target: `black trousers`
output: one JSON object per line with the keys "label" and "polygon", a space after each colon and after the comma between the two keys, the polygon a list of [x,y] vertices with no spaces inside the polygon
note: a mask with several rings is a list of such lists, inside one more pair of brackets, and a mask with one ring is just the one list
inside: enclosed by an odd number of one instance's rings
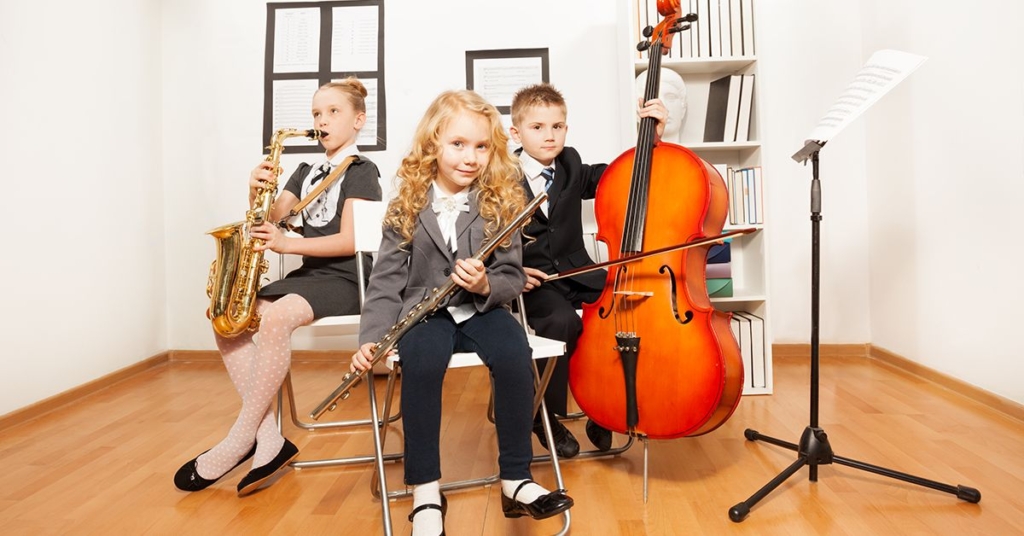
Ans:
{"label": "black trousers", "polygon": [[[549,411],[557,415],[565,416],[567,412],[569,361],[576,347],[577,341],[583,330],[583,323],[576,311],[585,302],[595,302],[600,296],[602,292],[580,284],[568,279],[543,285],[523,294],[528,323],[538,336],[562,341],[566,343],[566,354],[554,360],[555,367],[545,394],[545,402]],[[538,368],[543,372],[552,360],[538,360]]]}
{"label": "black trousers", "polygon": [[490,371],[493,383],[495,423],[498,437],[500,478],[508,480],[531,479],[532,441],[531,435],[533,398],[535,391],[530,349],[525,331],[507,310],[499,308],[485,313],[478,313],[461,324],[456,324],[446,310],[442,310],[410,329],[400,341],[402,377],[401,386],[401,405],[403,416],[405,455],[405,481],[407,485],[417,485],[441,479],[439,443],[441,416],[442,385],[451,355],[455,352],[476,352]]}

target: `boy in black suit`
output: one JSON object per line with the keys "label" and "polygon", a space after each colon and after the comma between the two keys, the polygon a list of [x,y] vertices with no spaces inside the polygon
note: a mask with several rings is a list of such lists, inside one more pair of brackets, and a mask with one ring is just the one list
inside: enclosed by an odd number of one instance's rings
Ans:
{"label": "boy in black suit", "polygon": [[[593,302],[599,298],[606,278],[605,270],[597,270],[574,277],[542,284],[548,275],[594,264],[584,247],[581,217],[583,199],[593,199],[606,164],[589,165],[582,163],[579,153],[571,147],[565,147],[567,106],[561,93],[550,84],[542,83],[523,88],[514,95],[511,107],[512,123],[510,133],[513,140],[522,145],[519,157],[524,174],[523,183],[529,199],[546,190],[549,198],[524,231],[536,240],[523,246],[523,264],[527,277],[524,298],[529,325],[541,336],[566,342],[566,356],[556,360],[556,367],[545,395],[558,455],[567,458],[578,455],[580,445],[571,432],[554,417],[567,413],[568,358],[572,356],[583,327],[582,321],[576,312],[583,302]],[[638,109],[639,116],[658,119],[657,136],[659,140],[669,113],[660,99],[652,99]],[[589,439],[600,450],[605,451],[611,448],[611,432],[588,420],[586,431]],[[535,418],[534,431],[543,446],[548,449],[539,414]]]}

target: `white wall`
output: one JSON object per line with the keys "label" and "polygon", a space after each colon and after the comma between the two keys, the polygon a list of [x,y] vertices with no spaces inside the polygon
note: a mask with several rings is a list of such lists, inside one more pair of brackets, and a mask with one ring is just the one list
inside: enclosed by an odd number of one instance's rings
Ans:
{"label": "white wall", "polygon": [[[762,164],[765,170],[770,272],[770,303],[774,343],[808,343],[810,334],[811,260],[810,184],[813,170],[789,158],[802,147],[807,136],[866,59],[861,48],[861,23],[858,9],[850,2],[821,2],[805,0],[757,0],[755,4],[756,51],[758,58],[758,110],[762,140]],[[822,343],[862,343],[870,341],[869,314],[867,297],[868,269],[864,122],[855,122],[821,150],[819,179],[822,187],[820,235],[821,250],[820,305],[820,339]]]}
{"label": "white wall", "polygon": [[3,372],[0,376],[0,414],[4,414],[125,367],[167,349],[163,210],[160,158],[161,150],[159,39],[160,20],[156,2],[120,0],[28,2],[0,1],[0,118],[0,145],[3,149],[3,195],[6,208],[0,279],[4,285],[0,345]]}
{"label": "white wall", "polygon": [[930,57],[924,65],[873,110],[868,120],[868,172],[869,182],[871,343],[1018,402],[1024,402],[1024,339],[1019,335],[1024,284],[1019,274],[1024,255],[1019,247],[1020,208],[1024,193],[1024,75],[1019,54],[1024,50],[1024,4],[1015,0],[986,0],[963,10],[963,3],[949,1],[878,1],[864,14],[865,51],[891,47]]}
{"label": "white wall", "polygon": [[[213,0],[60,2],[60,6],[0,0],[0,112],[6,173],[4,188],[13,217],[1,264],[6,320],[1,322],[4,371],[0,392],[1,415],[169,349],[213,349],[204,287],[215,247],[205,230],[241,218],[246,206],[245,177],[260,159],[265,3],[246,0]],[[1013,336],[1022,294],[1013,205],[1022,195],[1022,76],[1018,70],[1022,14],[1018,2],[989,0],[980,9],[964,10],[950,2],[875,1],[865,4],[803,0],[760,0],[756,2],[763,163],[768,173],[771,308],[776,343],[807,342],[809,333],[810,223],[808,219],[810,171],[789,158],[872,51],[886,46],[930,56],[925,66],[822,150],[822,343],[872,343],[1023,403],[1020,339]],[[424,107],[441,89],[464,87],[464,50],[549,47],[552,79],[569,101],[570,141],[588,161],[608,161],[623,151],[618,125],[627,124],[618,91],[625,83],[616,18],[624,15],[620,0],[579,2],[386,0],[389,151],[370,154],[390,180]],[[322,347],[326,341],[300,337],[296,347]],[[285,154],[286,169],[303,158]],[[539,21],[532,15],[543,8],[550,16]],[[438,15],[446,21],[442,29],[431,25]]]}

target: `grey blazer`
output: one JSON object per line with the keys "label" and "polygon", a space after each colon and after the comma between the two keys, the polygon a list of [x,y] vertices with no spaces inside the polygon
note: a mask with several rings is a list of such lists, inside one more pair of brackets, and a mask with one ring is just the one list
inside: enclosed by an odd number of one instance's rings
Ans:
{"label": "grey blazer", "polygon": [[[469,194],[469,212],[460,213],[456,223],[457,249],[455,256],[447,249],[436,215],[429,204],[419,214],[412,242],[404,250],[398,249],[402,237],[391,228],[382,229],[382,239],[369,281],[361,314],[359,344],[378,341],[402,318],[434,289],[442,286],[449,280],[456,258],[470,258],[479,250],[485,241],[484,228],[487,221],[480,216],[476,200],[478,191],[474,189]],[[453,295],[448,305],[458,305],[471,301],[478,312],[485,312],[510,302],[522,292],[526,279],[522,266],[522,246],[520,233],[515,233],[510,248],[498,248],[485,262],[490,288],[489,296],[476,295],[462,289]],[[432,194],[428,191],[428,199],[432,199]]]}

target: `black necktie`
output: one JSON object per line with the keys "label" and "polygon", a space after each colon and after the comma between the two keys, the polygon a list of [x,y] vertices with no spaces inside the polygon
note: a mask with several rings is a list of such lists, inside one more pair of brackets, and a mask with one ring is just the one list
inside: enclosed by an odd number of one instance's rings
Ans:
{"label": "black necktie", "polygon": [[324,164],[320,169],[318,173],[312,179],[310,185],[315,186],[318,182],[322,180],[329,175],[332,167],[328,164]]}

